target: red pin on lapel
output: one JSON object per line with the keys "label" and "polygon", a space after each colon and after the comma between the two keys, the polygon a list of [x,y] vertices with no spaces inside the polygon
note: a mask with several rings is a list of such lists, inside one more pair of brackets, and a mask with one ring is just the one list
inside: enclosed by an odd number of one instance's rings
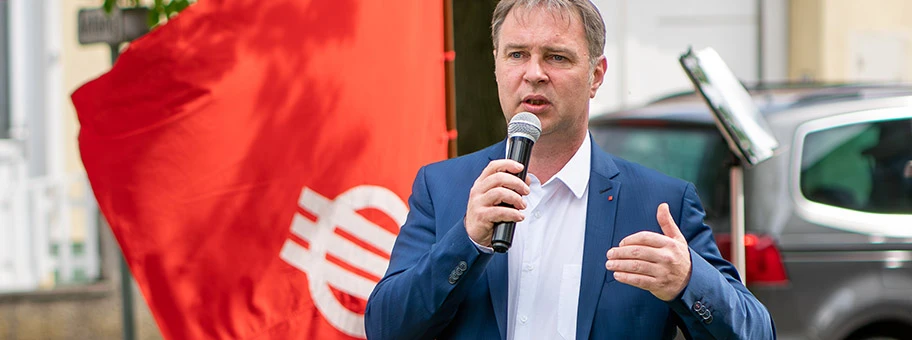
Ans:
{"label": "red pin on lapel", "polygon": [[613,201],[613,195],[609,195],[608,198],[609,201]]}

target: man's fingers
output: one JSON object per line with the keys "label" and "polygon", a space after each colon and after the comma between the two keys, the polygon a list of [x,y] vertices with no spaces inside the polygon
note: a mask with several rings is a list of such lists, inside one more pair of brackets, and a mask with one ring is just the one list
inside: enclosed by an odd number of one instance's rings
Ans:
{"label": "man's fingers", "polygon": [[476,183],[476,188],[479,193],[484,193],[498,187],[506,188],[516,192],[521,195],[527,195],[531,192],[529,186],[516,176],[512,174],[504,172],[497,172],[499,173],[494,173],[483,179],[482,178],[480,183]]}
{"label": "man's fingers", "polygon": [[636,274],[652,277],[656,277],[663,273],[662,268],[658,265],[654,263],[640,260],[630,259],[610,259],[606,263],[606,269],[617,272],[620,272]]}
{"label": "man's fingers", "polygon": [[619,282],[643,289],[649,291],[653,290],[657,285],[657,278],[645,275],[626,272],[615,271],[613,276]]}
{"label": "man's fingers", "polygon": [[515,174],[520,172],[523,168],[522,164],[513,160],[507,159],[498,159],[490,162],[482,172],[478,178],[484,178],[498,172],[506,172],[511,174]]}
{"label": "man's fingers", "polygon": [[486,192],[483,197],[483,205],[488,206],[497,206],[503,203],[507,204],[516,209],[522,210],[526,208],[526,204],[520,195],[514,191],[503,187],[497,187],[499,188],[494,188]]}
{"label": "man's fingers", "polygon": [[686,286],[690,279],[691,265],[685,238],[672,218],[667,204],[663,203],[658,206],[656,217],[663,234],[649,231],[642,231],[624,238],[617,247],[610,249],[607,253],[606,269],[614,271],[614,277],[620,282],[646,290],[663,301],[672,301]]}
{"label": "man's fingers", "polygon": [[[466,230],[472,240],[483,245],[489,245],[493,224],[497,222],[515,222],[522,221],[524,217],[519,209],[526,209],[526,204],[522,199],[522,195],[528,195],[530,191],[529,186],[513,174],[523,170],[523,165],[515,161],[507,159],[501,159],[490,162],[475,181],[470,191],[464,220]],[[502,204],[513,206],[512,207],[498,206]]]}
{"label": "man's fingers", "polygon": [[619,246],[623,247],[627,246],[636,245],[658,248],[667,246],[671,241],[671,239],[667,237],[657,233],[649,231],[640,231],[621,240]]}
{"label": "man's fingers", "polygon": [[506,207],[500,207],[496,206],[494,207],[490,207],[481,213],[483,219],[493,224],[501,222],[519,222],[524,220],[524,215],[518,210],[512,208]]}
{"label": "man's fingers", "polygon": [[609,261],[622,260],[640,260],[655,263],[659,263],[667,260],[666,257],[659,248],[637,245],[630,245],[626,246],[618,247],[610,249],[607,253],[607,258]]}
{"label": "man's fingers", "polygon": [[677,225],[674,221],[670,213],[669,208],[667,203],[663,203],[658,206],[657,213],[657,220],[664,234],[665,235],[675,239],[681,240],[685,239],[683,235]]}
{"label": "man's fingers", "polygon": [[[626,284],[648,291],[661,300],[666,301],[671,301],[679,294],[683,287],[677,287],[674,280],[667,274],[650,275],[641,272],[621,271],[614,271],[613,275],[616,280],[622,283]],[[656,267],[657,271],[662,268]]]}

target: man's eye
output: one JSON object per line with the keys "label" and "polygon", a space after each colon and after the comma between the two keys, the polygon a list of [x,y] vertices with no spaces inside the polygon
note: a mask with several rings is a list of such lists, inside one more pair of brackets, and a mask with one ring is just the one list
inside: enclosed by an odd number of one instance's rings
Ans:
{"label": "man's eye", "polygon": [[558,55],[554,55],[553,54],[552,59],[556,61],[562,62],[567,60],[564,56]]}
{"label": "man's eye", "polygon": [[518,52],[512,52],[508,55],[512,58],[516,58],[517,59],[522,57],[522,53]]}

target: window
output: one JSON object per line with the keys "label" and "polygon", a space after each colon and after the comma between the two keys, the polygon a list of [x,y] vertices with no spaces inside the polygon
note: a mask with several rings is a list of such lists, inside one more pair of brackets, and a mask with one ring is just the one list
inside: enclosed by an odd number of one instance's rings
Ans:
{"label": "window", "polygon": [[805,138],[801,161],[800,184],[801,193],[809,200],[824,204],[866,212],[893,214],[912,214],[912,119],[896,119],[847,125],[810,133]]}

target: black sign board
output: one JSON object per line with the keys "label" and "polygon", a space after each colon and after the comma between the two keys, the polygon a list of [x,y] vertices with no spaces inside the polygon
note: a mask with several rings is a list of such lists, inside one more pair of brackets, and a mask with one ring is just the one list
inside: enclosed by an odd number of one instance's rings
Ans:
{"label": "black sign board", "polygon": [[81,9],[78,13],[78,40],[80,44],[106,43],[114,45],[133,40],[148,32],[147,18],[148,14],[148,8],[132,8],[122,9],[114,8],[110,14],[100,7],[93,9]]}

